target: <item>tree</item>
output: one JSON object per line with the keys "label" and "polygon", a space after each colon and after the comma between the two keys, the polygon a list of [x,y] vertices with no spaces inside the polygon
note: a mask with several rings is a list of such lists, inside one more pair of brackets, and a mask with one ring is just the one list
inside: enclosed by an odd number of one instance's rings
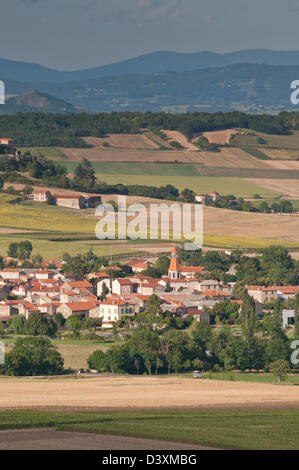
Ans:
{"label": "tree", "polygon": [[33,254],[32,260],[34,264],[39,265],[43,262],[43,260],[42,256],[38,253],[34,255]]}
{"label": "tree", "polygon": [[53,318],[53,320],[57,325],[59,327],[65,326],[64,325],[66,321],[62,314],[58,312]]}
{"label": "tree", "polygon": [[46,201],[48,205],[56,205],[56,199],[52,194],[48,194],[47,199],[47,201]]}
{"label": "tree", "polygon": [[26,338],[18,338],[13,348],[6,356],[6,362],[4,370],[5,375],[23,376],[46,375],[52,375],[60,373],[63,369],[63,358],[48,338],[42,337],[28,337]]}
{"label": "tree", "polygon": [[171,292],[172,290],[170,283],[170,282],[171,281],[167,280],[165,288],[165,292]]}
{"label": "tree", "polygon": [[53,337],[57,331],[57,325],[52,319],[48,319],[42,315],[42,313],[38,311],[33,311],[30,315],[28,319],[25,324],[24,329],[25,334],[34,336],[41,335]]}
{"label": "tree", "polygon": [[23,189],[23,193],[28,196],[33,193],[34,189],[32,186],[26,185],[25,186]]}
{"label": "tree", "polygon": [[63,268],[65,273],[66,272],[71,272],[72,274],[72,278],[76,280],[83,280],[85,277],[88,271],[88,265],[81,255],[77,255],[73,257],[69,257],[66,261],[66,263]]}
{"label": "tree", "polygon": [[96,181],[95,172],[95,171],[90,161],[85,158],[84,158],[80,164],[75,168],[74,175],[73,184],[75,188],[85,190],[83,191],[88,191],[93,189]]}
{"label": "tree", "polygon": [[252,298],[247,294],[245,294],[243,298],[243,302],[241,310],[241,326],[243,335],[247,342],[250,342],[254,336],[255,330],[255,324],[256,320],[255,315],[255,304]]}
{"label": "tree", "polygon": [[100,350],[96,350],[89,356],[87,361],[90,369],[93,369],[98,371],[107,370],[108,364],[106,353]]}
{"label": "tree", "polygon": [[18,257],[17,256],[18,243],[14,242],[12,244],[11,242],[8,248],[7,253],[8,257],[14,258]]}
{"label": "tree", "polygon": [[83,324],[83,320],[81,314],[77,313],[73,313],[67,320],[67,323],[70,327],[75,337],[79,337],[80,335],[80,329],[82,328]]}
{"label": "tree", "polygon": [[100,298],[101,301],[105,300],[107,296],[107,295],[109,292],[109,290],[105,283],[103,281],[102,288]]}
{"label": "tree", "polygon": [[26,319],[24,315],[19,315],[21,314],[13,316],[11,324],[13,329],[16,334],[23,334],[26,322]]}
{"label": "tree", "polygon": [[195,203],[195,194],[193,190],[186,188],[181,192],[180,197],[184,202],[189,203]]}
{"label": "tree", "polygon": [[18,243],[17,252],[17,258],[21,259],[19,260],[24,260],[29,258],[31,254],[32,250],[32,245],[30,241],[26,240],[25,241],[21,241]]}
{"label": "tree", "polygon": [[281,359],[275,361],[270,364],[270,369],[277,377],[277,384],[279,384],[287,378],[287,375],[289,366],[287,362],[287,361]]}
{"label": "tree", "polygon": [[188,352],[189,339],[186,333],[174,329],[170,329],[162,335],[160,341],[159,350],[161,357],[163,357],[167,365],[169,374],[172,368],[177,372],[184,368],[184,363],[188,358],[189,350]]}
{"label": "tree", "polygon": [[0,337],[3,338],[5,336],[6,332],[4,324],[1,322],[0,323]]}
{"label": "tree", "polygon": [[128,354],[131,359],[134,363],[136,368],[136,360],[138,357],[139,365],[138,370],[145,367],[148,371],[149,375],[151,374],[151,370],[156,362],[157,354],[158,356],[159,337],[157,333],[148,329],[139,329],[139,328],[134,331],[134,333],[127,343],[128,347]]}

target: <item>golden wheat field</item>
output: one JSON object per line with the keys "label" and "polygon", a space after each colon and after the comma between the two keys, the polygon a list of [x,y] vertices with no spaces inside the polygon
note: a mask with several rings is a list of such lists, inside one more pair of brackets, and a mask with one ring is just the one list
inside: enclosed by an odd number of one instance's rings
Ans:
{"label": "golden wheat field", "polygon": [[299,391],[298,387],[286,385],[280,387],[271,384],[227,381],[220,382],[206,379],[202,380],[179,377],[141,377],[131,376],[129,377],[100,377],[76,379],[72,378],[54,378],[48,379],[30,378],[0,378],[1,398],[0,409],[15,408],[52,408],[69,409],[73,408],[118,410],[123,409],[129,410],[140,409],[160,409],[179,408],[183,409],[224,407],[233,409],[247,407],[285,407],[299,405]]}
{"label": "golden wheat field", "polygon": [[86,137],[82,139],[90,145],[91,145],[95,148],[105,148],[107,145],[112,148],[123,149],[157,149],[160,147],[145,135],[143,134],[108,134],[105,138]]}

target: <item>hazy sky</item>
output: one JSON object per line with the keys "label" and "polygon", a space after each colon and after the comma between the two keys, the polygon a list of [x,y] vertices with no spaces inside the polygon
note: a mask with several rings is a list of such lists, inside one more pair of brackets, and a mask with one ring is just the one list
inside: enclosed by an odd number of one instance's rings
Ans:
{"label": "hazy sky", "polygon": [[203,50],[222,52],[252,48],[262,48],[299,50],[299,0],[0,0],[0,57],[18,60],[35,62],[55,68],[67,70],[85,68],[114,62],[157,50],[168,50],[182,52],[193,52]]}

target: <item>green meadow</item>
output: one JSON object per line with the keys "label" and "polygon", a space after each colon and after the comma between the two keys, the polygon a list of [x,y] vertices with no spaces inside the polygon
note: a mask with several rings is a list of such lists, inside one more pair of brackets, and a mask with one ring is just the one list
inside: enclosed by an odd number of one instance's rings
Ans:
{"label": "green meadow", "polygon": [[241,411],[214,411],[186,410],[111,412],[58,412],[22,410],[4,411],[0,412],[0,429],[54,428],[58,430],[84,432],[150,438],[185,443],[190,443],[223,449],[242,450],[299,450],[298,430],[299,426],[299,410],[295,410],[255,411],[251,410]]}

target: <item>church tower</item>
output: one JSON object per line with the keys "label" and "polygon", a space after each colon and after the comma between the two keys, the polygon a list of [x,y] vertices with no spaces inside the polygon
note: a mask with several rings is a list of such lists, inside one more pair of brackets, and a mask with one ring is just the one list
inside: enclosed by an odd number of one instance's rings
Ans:
{"label": "church tower", "polygon": [[173,247],[171,254],[170,267],[169,265],[168,275],[169,279],[180,279],[181,276],[179,263],[178,260],[178,253],[176,247]]}

